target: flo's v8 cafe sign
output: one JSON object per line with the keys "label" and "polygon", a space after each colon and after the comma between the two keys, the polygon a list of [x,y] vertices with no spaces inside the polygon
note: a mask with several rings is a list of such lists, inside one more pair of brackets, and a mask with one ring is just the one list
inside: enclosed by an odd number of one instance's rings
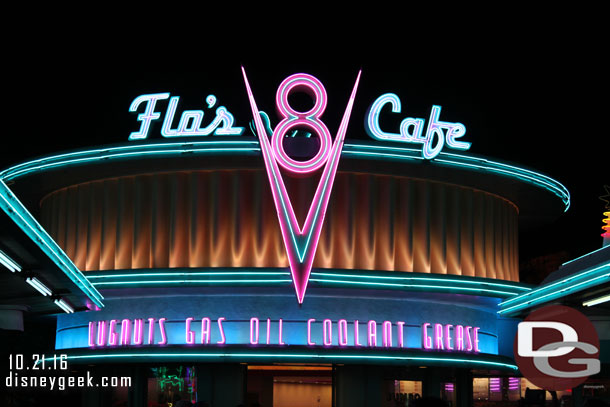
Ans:
{"label": "flo's v8 cafe sign", "polygon": [[[362,72],[358,72],[338,129],[333,134],[322,119],[328,100],[327,92],[321,81],[309,74],[300,73],[289,76],[282,81],[277,90],[275,104],[280,117],[279,123],[272,130],[268,123],[263,123],[263,112],[258,109],[255,97],[246,74],[246,70],[242,67],[243,80],[278,216],[279,223],[289,261],[292,279],[298,303],[303,302],[324,219],[358,89]],[[131,104],[130,111],[136,114],[141,127],[129,136],[129,140],[140,140],[148,138],[151,126],[156,121],[162,121],[161,133],[162,137],[198,137],[214,135],[238,136],[243,134],[244,128],[235,126],[235,120],[228,107],[216,105],[218,101],[215,95],[207,95],[205,109],[179,111],[179,96],[170,97],[169,92],[138,96]],[[464,124],[440,121],[441,106],[433,106],[427,121],[423,118],[404,117],[398,129],[383,129],[380,124],[382,115],[401,114],[401,102],[398,96],[391,92],[378,97],[369,108],[365,122],[366,131],[374,139],[389,142],[404,143],[421,146],[423,159],[434,159],[445,147],[458,150],[468,150],[471,144],[460,139],[467,133]],[[317,175],[320,170],[321,175],[305,221],[301,224],[297,219],[284,180],[284,173],[302,178]],[[284,148],[284,139],[305,128],[311,136],[319,140],[318,151],[305,161],[290,156]],[[313,107],[305,111],[300,111],[292,105],[289,96],[296,92],[306,93],[313,99]],[[164,111],[159,108],[159,102],[169,100]],[[204,120],[209,116],[213,116],[213,120]]]}
{"label": "flo's v8 cafe sign", "polygon": [[[385,93],[377,97],[370,106],[364,119],[365,131],[372,139],[413,145],[421,148],[423,159],[434,159],[444,148],[464,151],[470,149],[471,143],[462,140],[466,133],[466,127],[461,123],[447,122],[440,119],[442,107],[438,105],[433,105],[427,118],[410,117],[402,112],[401,98],[393,93]],[[164,92],[137,96],[131,103],[129,111],[137,115],[140,126],[139,130],[131,133],[128,140],[142,140],[148,138],[151,130],[151,125],[158,121],[161,125],[160,135],[166,138],[182,137],[223,136],[242,136],[246,128],[235,125],[235,118],[228,108],[220,104],[216,96],[212,94],[206,95],[201,109],[191,110],[180,110],[180,96]],[[403,115],[404,117],[397,128],[385,128],[381,123],[391,115]],[[282,96],[278,95],[278,104]]]}

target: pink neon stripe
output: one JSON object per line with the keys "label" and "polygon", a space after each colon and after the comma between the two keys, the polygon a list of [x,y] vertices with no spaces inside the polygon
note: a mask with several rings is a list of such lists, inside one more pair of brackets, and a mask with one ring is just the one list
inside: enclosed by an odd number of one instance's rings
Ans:
{"label": "pink neon stripe", "polygon": [[[316,192],[308,213],[303,229],[300,228],[291,202],[285,187],[281,174],[252,93],[244,67],[242,71],[253,115],[270,184],[287,253],[298,302],[302,303],[304,298],[324,219],[325,211],[327,207],[339,160],[361,73],[359,72],[336,137],[332,147],[329,160],[320,179]],[[311,240],[305,250],[302,263],[298,259],[297,249],[289,236],[294,235],[296,240],[306,239],[311,232]],[[283,201],[286,210],[282,210],[281,201]],[[325,183],[327,188],[322,188]]]}

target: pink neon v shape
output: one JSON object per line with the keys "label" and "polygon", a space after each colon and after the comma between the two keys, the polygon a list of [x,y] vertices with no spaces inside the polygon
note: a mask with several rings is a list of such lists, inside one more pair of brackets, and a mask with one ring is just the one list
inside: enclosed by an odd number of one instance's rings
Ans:
{"label": "pink neon v shape", "polygon": [[[331,146],[320,134],[321,142],[321,150],[311,161],[310,169],[318,168],[326,162],[302,229],[295,215],[294,210],[278,165],[278,159],[284,159],[284,168],[292,164],[294,173],[300,171],[296,162],[286,163],[290,159],[282,157],[277,146],[281,142],[276,135],[279,126],[285,131],[298,124],[310,125],[308,121],[302,120],[295,120],[291,123],[281,122],[276,128],[273,135],[274,143],[270,142],[255,101],[243,66],[242,71],[268,176],[289,261],[292,278],[299,305],[303,302],[318,243],[339,161],[360,77],[361,70],[358,74],[343,117],[334,141]],[[309,85],[315,87],[320,82],[308,75],[298,74],[287,78],[283,83],[288,87],[302,85],[297,79],[291,83],[291,78],[302,79],[310,78]],[[328,132],[324,124],[320,130]],[[328,150],[323,152],[325,143]],[[325,109],[321,106],[320,113]],[[278,94],[278,103],[281,98]],[[311,117],[316,116],[312,112]],[[318,98],[316,102],[322,99]]]}

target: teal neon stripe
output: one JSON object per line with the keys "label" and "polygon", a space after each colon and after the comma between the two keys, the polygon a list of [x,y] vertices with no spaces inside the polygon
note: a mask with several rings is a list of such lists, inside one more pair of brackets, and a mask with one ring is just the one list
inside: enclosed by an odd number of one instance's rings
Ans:
{"label": "teal neon stripe", "polygon": [[[522,309],[545,302],[545,298],[547,300],[555,299],[575,292],[581,291],[591,286],[597,285],[598,283],[592,283],[595,281],[601,280],[599,283],[603,283],[605,280],[610,281],[610,273],[605,274],[585,281],[560,290],[559,292],[555,292],[544,295],[520,304],[514,305],[510,307],[501,309],[497,312],[500,314],[504,314]],[[581,288],[574,289],[578,287]]]}
{"label": "teal neon stripe", "polygon": [[[257,141],[225,140],[208,140],[208,141],[135,144],[129,144],[121,146],[78,151],[40,158],[17,165],[0,172],[0,178],[10,180],[23,175],[32,169],[46,169],[46,165],[53,165],[55,161],[63,165],[68,165],[72,163],[78,163],[83,157],[94,156],[89,158],[93,160],[103,160],[112,157],[130,156],[148,152],[148,153],[159,154],[164,152],[177,153],[204,151],[206,146],[213,146],[213,151],[233,152],[236,147],[232,146],[242,146],[235,151],[242,151],[253,152],[260,151]],[[226,146],[229,148],[221,148],[221,146]],[[131,153],[130,150],[137,150]]]}
{"label": "teal neon stripe", "polygon": [[290,273],[284,272],[170,272],[148,273],[142,273],[134,272],[136,273],[118,274],[94,275],[89,275],[87,279],[114,278],[127,278],[142,277],[165,276],[184,276],[195,275],[199,276],[208,275],[212,275],[216,276],[221,275],[254,275],[258,276],[262,275],[285,276],[290,276]]}
{"label": "teal neon stripe", "polygon": [[[176,155],[187,153],[250,153],[261,152],[257,141],[223,140],[210,140],[198,142],[185,142],[150,144],[140,144],[81,151],[63,154],[35,160],[12,167],[0,173],[0,178],[10,180],[27,174],[33,171],[39,171],[86,162],[101,160],[135,157],[145,155],[161,155],[165,154]],[[557,195],[565,204],[567,210],[570,205],[570,193],[563,185],[549,177],[533,171],[486,159],[459,154],[441,152],[438,157],[430,161],[432,163],[466,167],[472,169],[493,172],[508,176],[543,187]],[[414,149],[362,143],[363,144],[346,143],[343,148],[342,154],[364,157],[382,158],[393,160],[423,160],[419,151]]]}
{"label": "teal neon stripe", "polygon": [[505,295],[512,296],[515,292],[510,292],[477,288],[431,285],[407,284],[390,283],[372,282],[351,281],[343,280],[337,280],[315,279],[310,278],[310,281],[314,282],[335,283],[358,285],[371,286],[403,287],[404,288],[429,288],[437,290],[452,290],[467,291],[474,294],[482,292]]}
{"label": "teal neon stripe", "polygon": [[565,278],[560,280],[541,287],[539,287],[527,293],[514,297],[503,302],[499,304],[501,306],[531,298],[536,298],[538,294],[539,294],[555,287],[566,284],[572,281],[581,279],[586,276],[596,272],[610,267],[610,263],[605,264],[594,268]]}
{"label": "teal neon stripe", "polygon": [[342,274],[312,272],[312,276],[317,276],[338,277],[345,278],[347,277],[354,278],[390,280],[404,280],[409,281],[414,280],[419,281],[419,280],[428,282],[433,281],[447,283],[449,282],[459,284],[471,284],[481,286],[485,286],[490,285],[505,288],[510,288],[518,290],[528,291],[532,289],[528,287],[514,285],[505,283],[501,283],[463,280],[461,279],[445,278],[423,277],[418,277],[386,276],[368,275],[348,274],[350,273]]}
{"label": "teal neon stripe", "polygon": [[[371,355],[363,354],[359,355],[306,353],[300,354],[264,353],[226,353],[190,352],[186,353],[118,353],[98,355],[69,355],[65,358],[71,360],[90,360],[110,358],[152,358],[156,357],[167,358],[262,358],[285,359],[338,360],[394,360],[420,362],[426,362],[439,363],[437,362],[461,363],[469,365],[483,365],[518,370],[518,366],[511,364],[477,359],[473,357],[466,358],[444,357],[427,357],[407,356]],[[52,361],[54,358],[45,358],[44,361]]]}
{"label": "teal neon stripe", "polygon": [[[456,278],[444,278],[421,276],[406,277],[390,276],[379,276],[343,273],[312,272],[310,281],[322,284],[338,285],[357,285],[370,288],[376,288],[383,287],[409,289],[425,289],[435,292],[458,291],[472,295],[483,295],[503,297],[509,297],[530,289],[526,287],[493,282],[463,280]],[[100,274],[87,276],[92,280],[94,286],[146,285],[165,284],[232,284],[241,285],[251,283],[255,284],[274,283],[290,283],[290,279],[273,278],[265,279],[259,278],[264,276],[275,277],[287,277],[291,275],[287,272],[259,271],[206,271],[202,272],[176,271],[161,271],[163,272],[131,273],[119,273],[107,272]],[[216,277],[220,276],[227,277],[223,279],[213,278],[207,279],[191,278],[205,276]],[[178,277],[175,279],[167,279],[167,277]],[[231,277],[245,277],[243,278],[229,278]]]}
{"label": "teal neon stripe", "polygon": [[[20,176],[38,171],[51,169],[64,166],[104,160],[117,159],[123,159],[132,156],[138,157],[162,155],[178,155],[188,153],[198,154],[221,153],[227,153],[227,148],[209,148],[204,150],[198,149],[170,150],[141,151],[131,152],[124,152],[112,154],[107,154],[100,157],[85,157],[66,160],[43,164],[35,167],[29,167],[19,171],[12,171],[6,175],[5,179],[10,180]],[[230,152],[253,152],[257,150],[252,148],[232,148]]]}
{"label": "teal neon stripe", "polygon": [[[502,283],[482,281],[471,281],[463,279],[449,278],[423,277],[411,277],[364,275],[348,273],[343,274],[320,272],[311,272],[312,277],[332,277],[344,279],[387,280],[396,281],[421,281],[429,283],[437,282],[446,284],[450,283],[458,285],[472,285],[477,286],[470,289],[477,290],[489,286],[522,291],[527,291],[531,290],[529,287],[519,286],[508,283]],[[164,277],[205,276],[290,276],[290,273],[286,272],[252,271],[221,271],[217,272],[211,271],[202,272],[190,271],[177,271],[173,272],[165,272],[143,273],[137,272],[129,273],[109,273],[101,275],[88,275],[88,280],[109,279],[124,279],[142,278],[162,276]],[[398,284],[395,286],[416,287],[418,284]],[[515,291],[509,292],[497,291],[501,293],[507,293],[511,295],[516,295]],[[341,280],[324,280],[320,279],[318,281],[338,282]],[[364,284],[369,284],[366,282],[353,281],[353,283]],[[203,281],[213,282],[217,280],[205,280]],[[237,280],[240,281],[249,281],[247,280]]]}
{"label": "teal neon stripe", "polygon": [[[570,205],[570,195],[568,190],[560,183],[545,175],[529,170],[506,164],[486,159],[460,154],[440,152],[439,157],[429,161],[432,163],[460,166],[474,169],[498,173],[504,175],[513,177],[538,186],[542,186],[559,197],[564,203],[566,212]],[[344,149],[344,153],[358,156],[383,158],[386,159],[409,160],[423,160],[419,151],[413,149],[397,147],[360,144],[345,144]]]}
{"label": "teal neon stripe", "polygon": [[574,262],[582,259],[588,256],[603,250],[608,250],[610,253],[610,246],[605,246],[585,254],[579,257],[566,262],[561,265],[564,266]]}
{"label": "teal neon stripe", "polygon": [[107,282],[94,282],[93,285],[95,286],[108,285],[123,285],[146,284],[165,284],[169,283],[174,284],[186,284],[199,283],[222,284],[238,284],[261,283],[289,283],[293,280],[266,279],[254,279],[252,280],[165,280],[143,281],[142,280],[136,281]]}

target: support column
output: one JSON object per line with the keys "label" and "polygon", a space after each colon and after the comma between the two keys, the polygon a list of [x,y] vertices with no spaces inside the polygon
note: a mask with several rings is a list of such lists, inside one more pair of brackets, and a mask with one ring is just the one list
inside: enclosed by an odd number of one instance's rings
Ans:
{"label": "support column", "polygon": [[440,373],[439,368],[434,367],[430,367],[426,369],[424,376],[425,378],[423,382],[422,389],[423,397],[430,397],[439,398],[441,394],[441,377]]}
{"label": "support column", "polygon": [[381,368],[374,366],[346,365],[336,367],[335,383],[333,383],[336,399],[336,407],[367,407],[379,406],[382,400],[382,372]]}
{"label": "support column", "polygon": [[129,369],[130,373],[129,375],[132,381],[131,386],[128,392],[128,407],[146,407],[147,403],[147,393],[148,387],[147,378],[143,367],[134,367]]}
{"label": "support column", "polygon": [[468,407],[473,405],[473,375],[469,369],[457,369],[456,374],[456,407]]}
{"label": "support column", "polygon": [[197,397],[198,401],[208,402],[215,407],[234,407],[240,404],[245,404],[245,382],[246,378],[245,365],[235,364],[211,364],[207,365],[197,365]]}

